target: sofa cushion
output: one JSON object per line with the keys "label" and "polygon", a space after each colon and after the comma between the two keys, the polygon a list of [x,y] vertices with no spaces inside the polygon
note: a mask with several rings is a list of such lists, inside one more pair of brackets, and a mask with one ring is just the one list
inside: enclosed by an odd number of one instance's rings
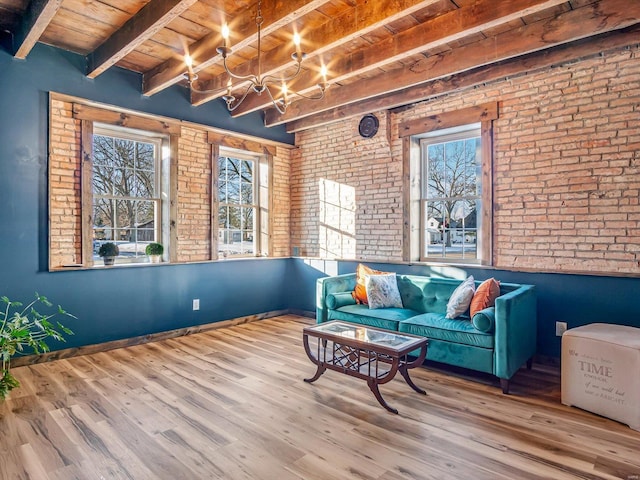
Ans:
{"label": "sofa cushion", "polygon": [[358,264],[356,271],[356,284],[354,289],[352,293],[353,297],[358,304],[368,304],[368,300],[365,283],[366,275],[387,274],[392,272],[384,272],[373,269],[363,264]]}
{"label": "sofa cushion", "polygon": [[396,277],[396,273],[387,274],[367,275],[365,281],[365,285],[369,304],[369,308],[374,309],[394,307],[395,308],[403,308],[402,302],[400,296],[397,285]]}
{"label": "sofa cushion", "polygon": [[443,313],[426,313],[401,321],[398,330],[402,332],[455,343],[492,349],[494,345],[494,339],[493,335],[477,330],[470,321],[457,319],[447,319]]}
{"label": "sofa cushion", "polygon": [[448,301],[456,287],[460,284],[460,280],[445,279],[430,277],[424,277],[408,275],[397,275],[397,282],[404,308],[412,309],[420,313],[435,312],[445,312]]}
{"label": "sofa cushion", "polygon": [[356,302],[351,293],[352,292],[337,292],[335,293],[331,293],[326,296],[326,304],[328,308],[332,309],[336,309],[346,305],[352,305],[356,303]]}
{"label": "sofa cushion", "polygon": [[336,310],[329,310],[328,315],[328,320],[343,320],[370,326],[396,331],[398,330],[398,323],[402,320],[418,315],[418,313],[412,310],[400,308],[371,309],[366,305],[359,305],[349,305],[341,307]]}
{"label": "sofa cushion", "polygon": [[473,276],[470,276],[456,288],[452,294],[447,304],[446,311],[446,317],[450,319],[454,319],[465,313],[468,309],[475,292],[475,284]]}
{"label": "sofa cushion", "polygon": [[472,323],[475,328],[480,331],[486,333],[493,333],[495,326],[495,307],[490,307],[476,312],[472,319]]}
{"label": "sofa cushion", "polygon": [[484,309],[495,305],[495,300],[500,294],[500,282],[495,280],[493,277],[481,283],[476,290],[470,304],[470,316],[473,318],[476,313]]}

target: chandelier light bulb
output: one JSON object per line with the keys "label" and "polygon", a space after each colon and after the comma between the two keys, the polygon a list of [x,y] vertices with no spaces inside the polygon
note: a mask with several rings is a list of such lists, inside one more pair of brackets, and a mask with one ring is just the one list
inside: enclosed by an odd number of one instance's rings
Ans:
{"label": "chandelier light bulb", "polygon": [[[222,26],[221,34],[223,38],[224,42],[224,48],[227,49],[229,48],[229,41],[230,31],[229,27],[227,23],[224,23]],[[229,51],[225,52],[225,55],[229,53],[230,49]]]}
{"label": "chandelier light bulb", "polygon": [[296,47],[299,48],[301,43],[301,38],[298,32],[295,32],[293,36],[293,42]]}

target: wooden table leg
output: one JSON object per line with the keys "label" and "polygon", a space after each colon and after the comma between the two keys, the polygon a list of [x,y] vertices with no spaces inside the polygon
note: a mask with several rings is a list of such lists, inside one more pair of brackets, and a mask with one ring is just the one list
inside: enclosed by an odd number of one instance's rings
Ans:
{"label": "wooden table leg", "polygon": [[367,383],[370,389],[380,404],[386,409],[392,413],[398,414],[398,410],[389,406],[382,396],[379,390],[377,382],[373,379],[368,379]]}
{"label": "wooden table leg", "polygon": [[408,385],[414,390],[419,393],[426,395],[426,391],[415,385],[411,378],[410,378],[406,364],[405,365],[401,365],[399,368],[401,374],[405,380]]}
{"label": "wooden table leg", "polygon": [[305,378],[304,381],[310,383],[314,382],[315,381],[326,371],[326,367],[321,364],[317,366],[317,370],[315,374],[312,378]]}

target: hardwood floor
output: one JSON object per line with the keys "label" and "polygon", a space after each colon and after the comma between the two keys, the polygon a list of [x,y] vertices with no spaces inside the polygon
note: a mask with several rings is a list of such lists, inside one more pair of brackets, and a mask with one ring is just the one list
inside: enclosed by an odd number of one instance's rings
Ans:
{"label": "hardwood floor", "polygon": [[316,371],[302,349],[301,330],[311,320],[289,315],[180,338],[47,363],[15,368],[14,373],[23,384],[0,407],[0,479],[48,480],[91,479],[369,479],[392,480],[427,479],[615,479],[636,480],[640,478],[640,433],[618,423],[559,403],[559,374],[554,368],[535,365],[532,371],[521,370],[513,380],[511,395],[502,395],[498,382],[485,375],[469,380],[460,373],[421,367],[410,372],[415,383],[429,392],[426,396],[415,393],[400,376],[380,388],[385,399],[401,412],[395,416],[382,408],[363,381],[328,371],[312,385],[301,381]]}

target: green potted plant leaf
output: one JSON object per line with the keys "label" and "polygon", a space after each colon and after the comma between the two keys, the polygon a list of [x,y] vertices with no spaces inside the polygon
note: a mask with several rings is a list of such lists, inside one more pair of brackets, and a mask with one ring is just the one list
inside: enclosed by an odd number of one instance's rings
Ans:
{"label": "green potted plant leaf", "polygon": [[160,263],[162,259],[162,256],[164,252],[164,248],[162,244],[153,242],[147,245],[145,249],[145,253],[149,258],[150,263]]}
{"label": "green potted plant leaf", "polygon": [[65,341],[63,334],[72,335],[72,331],[56,321],[55,325],[51,320],[54,316],[59,315],[76,318],[65,311],[59,306],[56,312],[45,314],[40,313],[35,309],[42,307],[50,308],[52,305],[47,298],[36,293],[36,298],[25,306],[19,302],[12,302],[5,296],[0,297],[0,301],[5,307],[0,309],[0,354],[2,361],[2,369],[0,377],[0,400],[4,399],[9,392],[20,385],[18,380],[10,373],[10,363],[13,355],[29,353],[40,354],[50,350],[45,341],[50,338],[60,341]]}
{"label": "green potted plant leaf", "polygon": [[110,242],[106,242],[100,246],[98,253],[99,256],[103,258],[104,264],[106,266],[115,264],[115,257],[119,255],[119,250],[118,246],[114,243]]}

